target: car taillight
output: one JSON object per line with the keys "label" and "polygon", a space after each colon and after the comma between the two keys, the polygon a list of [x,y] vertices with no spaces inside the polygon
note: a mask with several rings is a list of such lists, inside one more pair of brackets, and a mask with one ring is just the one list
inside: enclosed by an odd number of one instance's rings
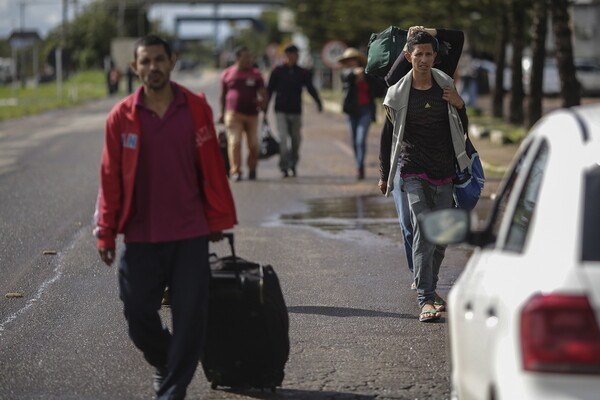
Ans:
{"label": "car taillight", "polygon": [[577,296],[553,294],[547,295],[538,294],[531,299],[522,310],[520,331],[521,335],[521,344],[524,369],[528,371],[539,372],[594,374],[600,374],[600,330],[593,310],[586,296]]}

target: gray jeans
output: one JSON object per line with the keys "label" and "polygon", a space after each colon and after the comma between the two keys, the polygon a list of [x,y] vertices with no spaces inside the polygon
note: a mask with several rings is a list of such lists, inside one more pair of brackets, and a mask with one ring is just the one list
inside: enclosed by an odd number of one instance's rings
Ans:
{"label": "gray jeans", "polygon": [[415,284],[417,288],[419,307],[423,307],[424,303],[434,303],[439,271],[445,252],[446,246],[430,244],[423,236],[418,223],[418,215],[428,211],[452,207],[453,184],[435,185],[423,179],[416,177],[408,177],[403,179],[403,186],[406,193],[411,213],[411,220],[413,228],[413,257]]}
{"label": "gray jeans", "polygon": [[286,171],[291,168],[295,168],[299,158],[299,150],[301,142],[301,136],[300,132],[302,123],[301,114],[295,114],[276,112],[276,120],[280,143],[280,159],[279,166],[282,171]]}

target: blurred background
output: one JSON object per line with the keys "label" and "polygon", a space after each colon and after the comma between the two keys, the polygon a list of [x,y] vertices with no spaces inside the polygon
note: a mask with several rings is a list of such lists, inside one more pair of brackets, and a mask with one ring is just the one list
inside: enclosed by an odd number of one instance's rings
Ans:
{"label": "blurred background", "polygon": [[337,101],[340,90],[336,73],[339,67],[334,60],[346,46],[357,47],[366,53],[370,35],[393,25],[405,28],[416,25],[464,30],[467,38],[456,78],[459,85],[474,85],[463,93],[474,114],[486,114],[518,126],[528,127],[540,118],[548,101],[557,106],[566,107],[590,101],[599,101],[600,87],[600,47],[599,42],[600,0],[406,0],[401,2],[390,0],[369,1],[359,0],[188,1],[158,0],[0,0],[0,120],[106,95],[125,95],[136,87],[135,78],[128,67],[132,54],[132,44],[140,36],[153,32],[169,39],[178,56],[177,70],[199,72],[206,68],[221,69],[233,63],[232,49],[240,45],[246,45],[256,55],[256,65],[266,73],[281,60],[284,47],[293,41],[301,50],[300,64],[313,71],[316,85],[333,101]]}

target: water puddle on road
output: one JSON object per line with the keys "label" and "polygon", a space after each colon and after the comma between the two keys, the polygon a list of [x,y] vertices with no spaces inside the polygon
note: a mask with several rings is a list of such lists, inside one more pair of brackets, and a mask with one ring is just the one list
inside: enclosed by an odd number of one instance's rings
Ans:
{"label": "water puddle on road", "polygon": [[[282,214],[279,218],[286,225],[308,226],[330,234],[337,234],[360,230],[369,232],[374,234],[397,242],[402,240],[398,219],[393,199],[377,195],[361,195],[357,196],[309,199],[305,203],[307,210],[302,212]],[[491,199],[480,199],[473,215],[478,220],[478,224],[481,228],[485,220],[489,214],[492,203]]]}
{"label": "water puddle on road", "polygon": [[279,217],[284,224],[307,226],[329,233],[339,233],[354,230],[363,230],[395,240],[401,240],[400,230],[396,210],[392,199],[377,195],[361,195],[363,196],[326,198],[310,199],[305,202],[307,208],[306,212],[283,214]]}

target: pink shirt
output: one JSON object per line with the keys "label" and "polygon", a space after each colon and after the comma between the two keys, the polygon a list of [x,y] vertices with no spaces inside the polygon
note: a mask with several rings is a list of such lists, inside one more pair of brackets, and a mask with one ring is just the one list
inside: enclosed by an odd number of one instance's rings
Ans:
{"label": "pink shirt", "polygon": [[226,111],[234,111],[249,115],[257,115],[259,110],[257,94],[259,89],[264,88],[264,81],[261,72],[256,68],[245,69],[247,70],[238,69],[236,65],[232,65],[224,70],[221,75],[221,90],[225,93],[226,107]]}
{"label": "pink shirt", "polygon": [[196,151],[193,118],[183,92],[175,88],[175,98],[162,119],[143,104],[143,89],[139,94],[135,104],[139,114],[142,134],[139,139],[140,151],[134,191],[134,208],[133,215],[124,228],[125,242],[149,242],[153,243],[179,240],[206,235],[209,231],[200,192],[199,175],[196,164]]}

